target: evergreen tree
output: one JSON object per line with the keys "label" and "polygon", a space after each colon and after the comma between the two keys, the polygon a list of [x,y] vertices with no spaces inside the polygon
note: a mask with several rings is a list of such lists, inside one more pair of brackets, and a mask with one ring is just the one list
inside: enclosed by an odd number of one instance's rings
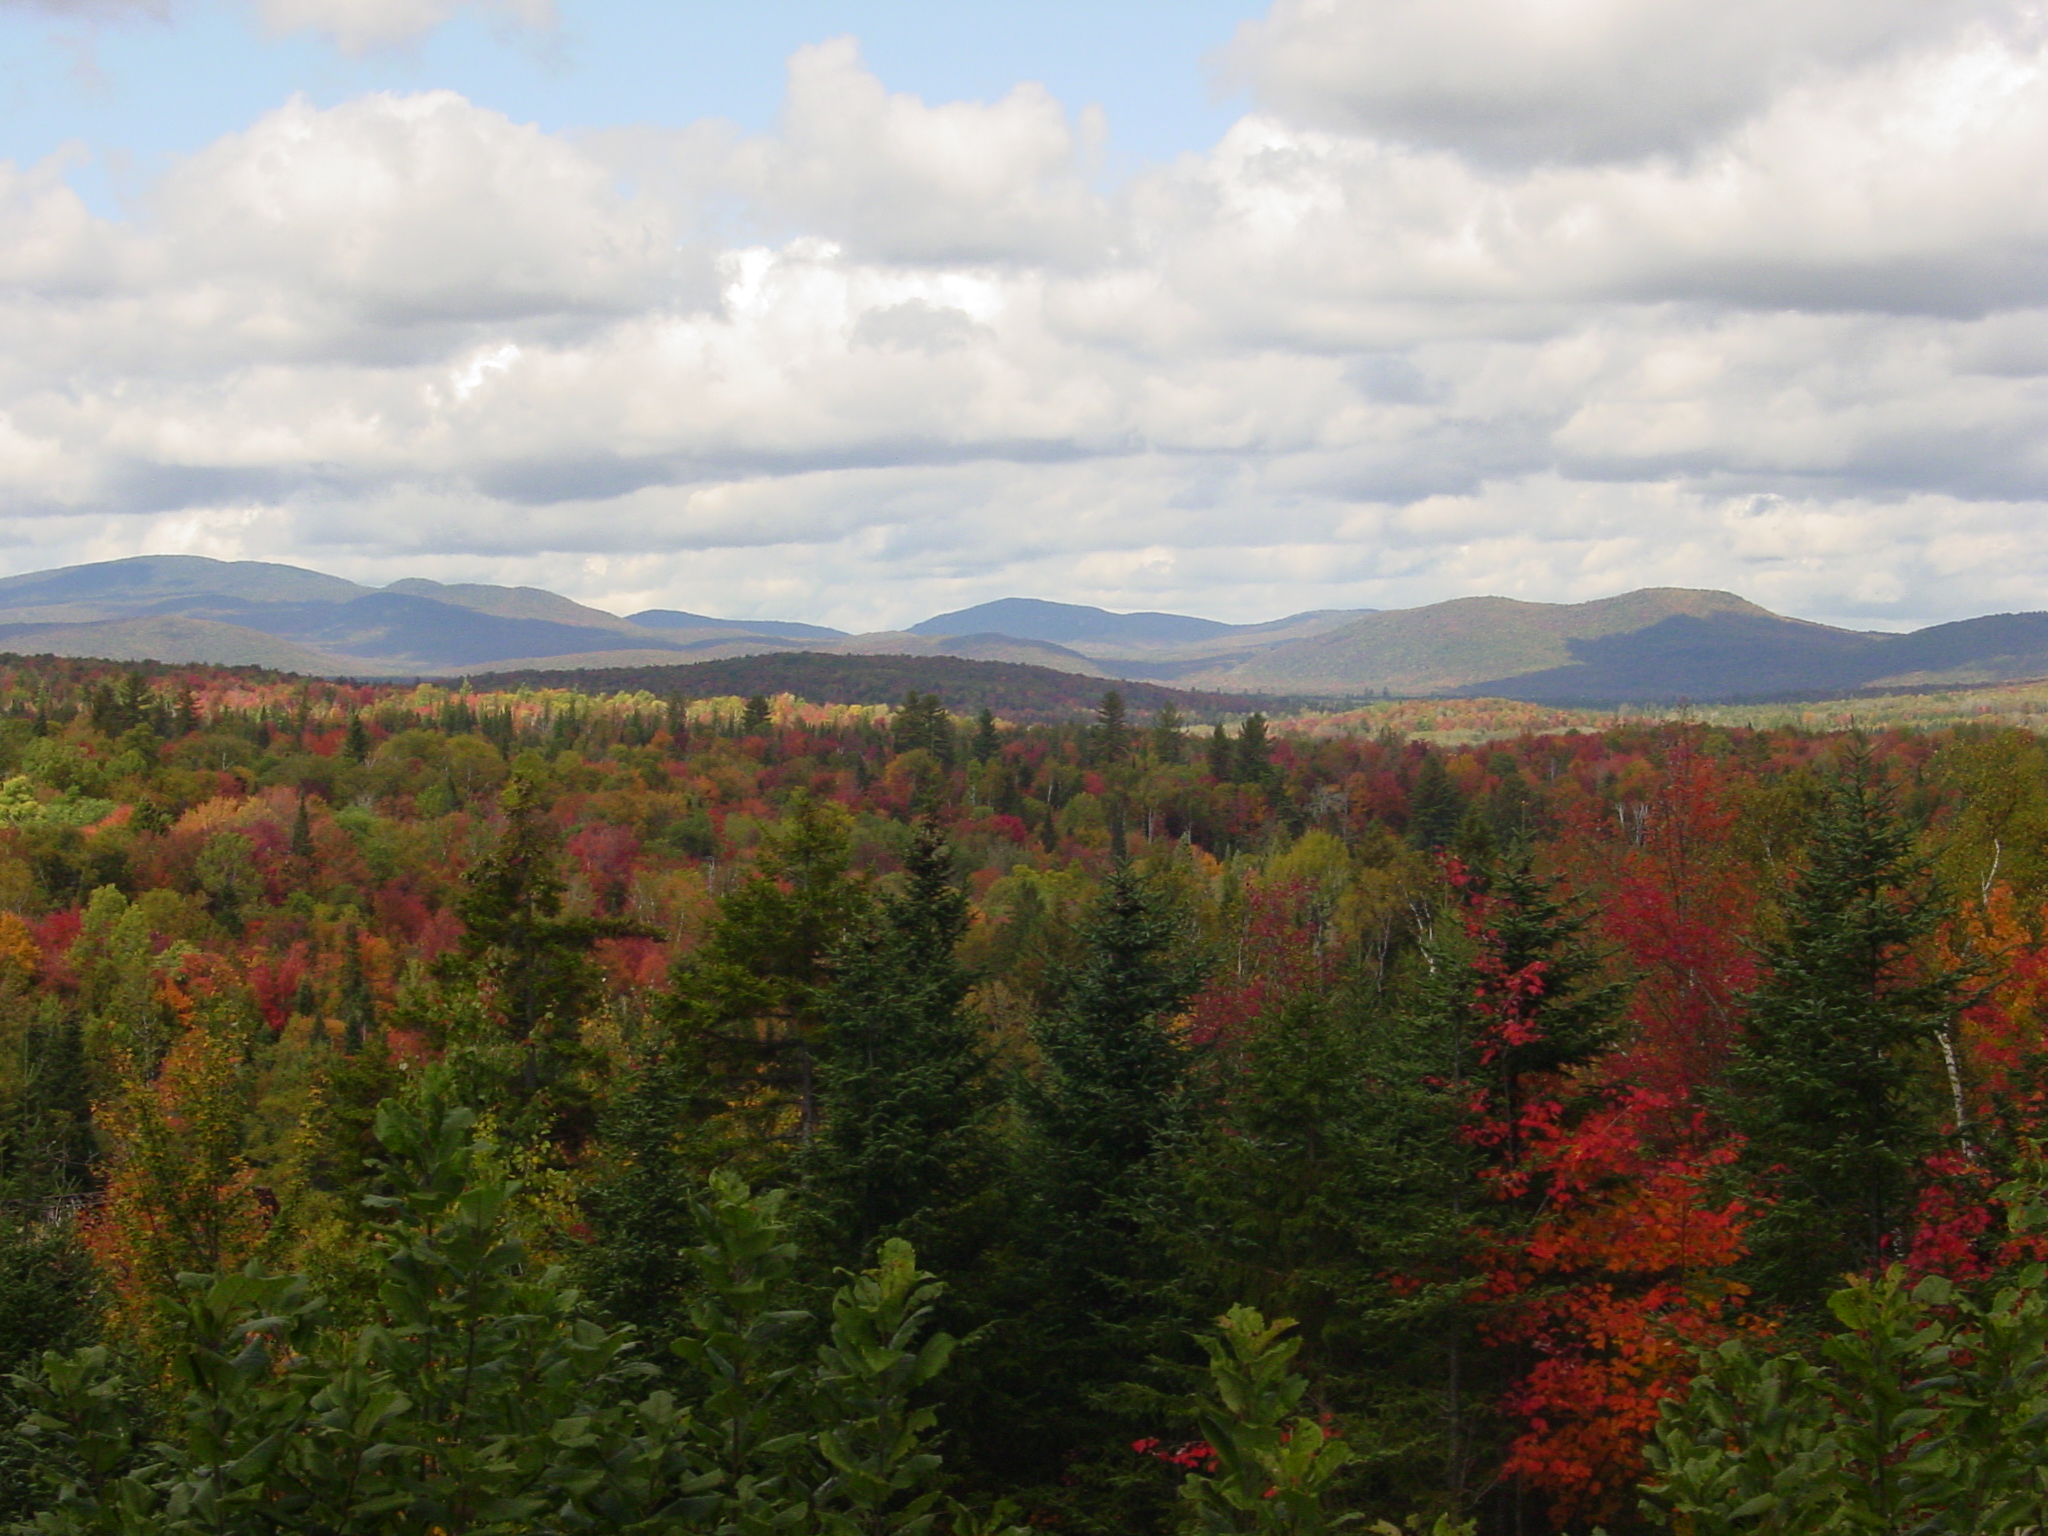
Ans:
{"label": "evergreen tree", "polygon": [[1128,756],[1130,747],[1130,732],[1125,701],[1120,691],[1110,690],[1103,695],[1098,705],[1090,742],[1092,759],[1100,765],[1111,766],[1119,764]]}
{"label": "evergreen tree", "polygon": [[1176,765],[1184,760],[1186,746],[1185,723],[1173,703],[1167,702],[1161,709],[1155,719],[1150,735],[1151,754],[1159,764]]}
{"label": "evergreen tree", "polygon": [[980,1025],[965,1006],[971,979],[956,956],[970,919],[966,897],[953,885],[953,847],[936,824],[920,824],[909,857],[903,894],[882,899],[872,917],[844,939],[835,958],[834,980],[824,999],[819,1061],[820,1126],[804,1161],[815,1222],[827,1239],[820,1256],[849,1268],[868,1263],[884,1237],[907,1237],[943,1271],[957,1278],[971,1262],[988,1225],[997,1163],[993,1120],[998,1098]]}
{"label": "evergreen tree", "polygon": [[1271,746],[1266,720],[1262,713],[1253,712],[1241,723],[1235,744],[1233,774],[1236,781],[1261,788],[1268,787],[1275,775],[1271,760]]}
{"label": "evergreen tree", "polygon": [[364,763],[369,756],[371,744],[367,728],[359,713],[350,715],[343,745],[343,752],[349,761],[359,764]]}
{"label": "evergreen tree", "polygon": [[1449,846],[1457,836],[1465,811],[1463,799],[1450,779],[1440,754],[1428,750],[1421,760],[1409,789],[1408,802],[1408,839],[1413,846],[1426,850],[1438,850]]}
{"label": "evergreen tree", "polygon": [[1207,744],[1207,769],[1209,777],[1218,784],[1231,782],[1235,763],[1232,743],[1223,725],[1220,721],[1214,727]]}
{"label": "evergreen tree", "polygon": [[341,971],[339,984],[338,1013],[343,1026],[343,1050],[353,1055],[375,1037],[377,1024],[375,1001],[364,964],[360,934],[355,924],[349,923],[344,930],[341,948]]}
{"label": "evergreen tree", "polygon": [[764,695],[756,694],[745,700],[738,733],[743,736],[757,736],[765,734],[771,726],[772,712],[768,699]]}
{"label": "evergreen tree", "polygon": [[912,689],[896,712],[891,724],[892,750],[898,754],[920,749],[928,752],[944,767],[951,768],[955,758],[955,736],[951,718],[936,694],[921,694]]}
{"label": "evergreen tree", "polygon": [[833,955],[867,914],[868,894],[852,876],[848,819],[837,807],[800,797],[793,799],[782,824],[762,848],[756,871],[724,897],[704,941],[674,972],[670,1047],[685,1078],[695,1081],[701,1134],[723,1144],[723,1151],[706,1157],[738,1155],[776,1167],[817,1128],[816,1052]]}
{"label": "evergreen tree", "polygon": [[1830,778],[1809,840],[1805,864],[1786,899],[1783,932],[1765,947],[1767,978],[1756,994],[1730,1069],[1729,1117],[1747,1137],[1746,1162],[1772,1196],[1759,1211],[1751,1232],[1757,1290],[1766,1299],[1809,1306],[1818,1302],[1845,1273],[1879,1267],[1910,1205],[1914,1164],[1935,1144],[1935,1117],[1917,1093],[1927,1049],[1960,1007],[1960,976],[1931,958],[1929,941],[1944,915],[1934,883],[1868,750],[1858,747]]}
{"label": "evergreen tree", "polygon": [[971,750],[971,754],[976,763],[987,764],[1000,753],[1001,741],[995,716],[990,708],[985,706],[978,712]]}
{"label": "evergreen tree", "polygon": [[303,861],[309,860],[315,855],[306,795],[302,792],[298,798],[291,832],[290,851],[293,858]]}
{"label": "evergreen tree", "polygon": [[1032,1028],[1043,1069],[1019,1090],[1024,1123],[1020,1175],[1029,1213],[1028,1252],[1017,1275],[1012,1348],[990,1389],[994,1402],[971,1420],[1009,1447],[1003,1453],[1049,1477],[1063,1455],[1117,1425],[1101,1395],[1137,1367],[1129,1331],[1145,1315],[1135,1282],[1160,1268],[1147,1207],[1165,1177],[1156,1160],[1176,1127],[1188,1055],[1173,1018],[1197,988],[1200,973],[1181,919],[1157,891],[1127,863],[1116,866],[1083,926],[1081,956],[1064,976],[1057,1004]]}
{"label": "evergreen tree", "polygon": [[472,985],[516,1060],[514,1092],[531,1133],[578,1138],[586,1129],[587,1089],[574,1080],[586,1057],[580,1029],[602,995],[602,977],[590,954],[604,938],[648,935],[644,926],[624,920],[563,916],[564,880],[560,872],[555,838],[532,782],[515,774],[500,797],[506,823],[495,848],[468,873],[456,910],[465,928],[457,953],[443,961],[442,975]]}

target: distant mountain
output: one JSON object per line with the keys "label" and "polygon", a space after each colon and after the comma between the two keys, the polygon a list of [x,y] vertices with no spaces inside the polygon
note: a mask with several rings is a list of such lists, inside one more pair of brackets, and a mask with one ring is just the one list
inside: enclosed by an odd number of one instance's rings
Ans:
{"label": "distant mountain", "polygon": [[171,599],[200,595],[226,595],[256,602],[340,602],[375,590],[338,578],[286,565],[247,561],[225,562],[197,556],[141,556],[0,578],[0,620],[78,622],[134,616],[139,608]]}
{"label": "distant mountain", "polygon": [[380,590],[287,565],[186,556],[149,556],[0,578],[0,643],[22,651],[128,659],[261,665],[282,670],[364,676],[448,675],[489,665],[550,665],[633,662],[666,655],[689,658],[709,648],[780,649],[807,638],[838,639],[841,632],[810,625],[711,620],[677,614],[688,626],[644,625],[537,588],[443,583],[413,577]]}
{"label": "distant mountain", "polygon": [[660,608],[621,617],[542,589],[408,579],[377,589],[289,565],[186,556],[147,556],[0,578],[0,647],[20,653],[259,666],[302,673],[386,677],[634,669],[793,653],[962,660],[1050,669],[1093,685],[1108,679],[1242,697],[1495,696],[1564,704],[1709,700],[2048,678],[2048,613],[1990,615],[1901,635],[1846,630],[1778,615],[1729,592],[1657,587],[1574,605],[1475,596],[1403,611],[1317,610],[1250,626],[1166,613],[1126,613],[1035,599],[1005,599],[929,619],[907,631],[857,635],[803,622],[731,620]]}
{"label": "distant mountain", "polygon": [[[1371,613],[1315,636],[1267,649],[1241,663],[1198,674],[1199,685],[1342,694],[1388,692],[1413,695],[1491,690],[1530,674],[1555,672],[1578,661],[1574,645],[1635,634],[1672,618],[1731,614],[1801,632],[1819,649],[1856,640],[1852,633],[1782,618],[1730,593],[1657,587],[1581,604],[1543,604],[1496,597],[1464,598],[1413,609]],[[1731,671],[1727,684],[1740,688],[1740,674]]]}
{"label": "distant mountain", "polygon": [[793,639],[835,639],[846,637],[845,631],[804,623],[784,621],[750,621],[717,619],[675,610],[654,609],[642,611],[629,616],[627,622],[646,629],[742,633]]}
{"label": "distant mountain", "polygon": [[928,619],[910,627],[906,633],[923,636],[1000,635],[1059,644],[1095,640],[1175,643],[1207,639],[1231,631],[1234,627],[1218,621],[1173,614],[1146,612],[1120,614],[1093,607],[1025,598],[1007,598]]}

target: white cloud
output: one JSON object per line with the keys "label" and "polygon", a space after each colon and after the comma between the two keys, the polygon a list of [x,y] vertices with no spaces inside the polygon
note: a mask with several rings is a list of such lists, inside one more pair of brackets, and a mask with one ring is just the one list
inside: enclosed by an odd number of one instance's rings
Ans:
{"label": "white cloud", "polygon": [[[434,31],[465,11],[479,11],[504,23],[542,29],[554,25],[553,0],[252,0],[256,16],[267,31],[279,35],[308,31],[324,35],[344,53],[353,54],[412,43]],[[0,10],[29,11],[96,21],[144,17],[163,21],[183,6],[186,0],[0,0]]]}
{"label": "white cloud", "polygon": [[[157,548],[289,558],[374,582],[409,575],[530,582],[615,605],[784,614],[873,628],[1010,592],[1254,619],[1311,606],[1407,604],[1478,591],[1573,599],[1650,583],[1723,585],[1808,616],[1890,624],[2048,602],[2048,194],[2034,170],[2048,133],[2048,67],[2036,39],[1953,4],[1857,12],[1814,0],[1789,9],[1782,38],[1646,127],[1597,93],[1542,108],[1624,136],[1515,165],[1478,136],[1305,107],[1265,77],[1271,109],[1241,120],[1211,151],[1100,190],[1095,125],[1028,85],[990,103],[930,103],[885,89],[843,40],[800,52],[778,129],[551,135],[444,92],[283,106],[170,168],[123,220],[95,218],[63,182],[68,162],[0,169],[0,520],[20,568]],[[1705,8],[1660,0],[1640,13],[1556,4],[1592,57],[1649,69],[1704,25]],[[1364,11],[1287,0],[1240,51],[1346,24]],[[1423,66],[1424,13],[1378,7],[1411,30],[1399,76],[1450,99]],[[1685,154],[1637,156],[1654,131],[1684,138]],[[1714,26],[1763,27],[1741,0]]]}
{"label": "white cloud", "polygon": [[1264,103],[1308,121],[1511,164],[1547,159],[1600,159],[1685,150],[1764,107],[1780,92],[1953,36],[1959,28],[2014,23],[2019,15],[1997,0],[1568,0],[1279,0],[1265,19],[1245,24],[1223,58],[1229,75],[1250,82]]}
{"label": "white cloud", "polygon": [[265,27],[277,34],[311,30],[329,36],[342,51],[352,53],[412,42],[435,30],[464,10],[477,10],[535,28],[553,25],[553,0],[255,0]]}

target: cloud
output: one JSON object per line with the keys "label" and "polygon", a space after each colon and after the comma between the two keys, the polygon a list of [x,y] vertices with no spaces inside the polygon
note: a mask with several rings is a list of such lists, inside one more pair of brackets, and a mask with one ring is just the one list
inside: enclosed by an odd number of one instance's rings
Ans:
{"label": "cloud", "polygon": [[462,11],[474,10],[520,25],[541,29],[554,24],[553,0],[256,0],[258,12],[266,28],[276,34],[313,30],[330,38],[343,52],[352,54],[412,42],[436,30]]}
{"label": "cloud", "polygon": [[[307,30],[324,35],[344,53],[353,54],[412,43],[436,30],[464,11],[477,11],[510,24],[542,29],[554,25],[553,0],[252,0],[262,27],[278,36]],[[98,21],[144,17],[166,21],[180,7],[180,0],[0,0],[0,10],[26,11]]]}
{"label": "cloud", "polygon": [[[1807,616],[1893,625],[2047,602],[2048,201],[2034,168],[2048,133],[2048,60],[2025,30],[1936,3],[1938,27],[1877,6],[1867,21],[1812,0],[1746,90],[1666,114],[1686,152],[1509,158],[1475,139],[1299,111],[1272,95],[1209,150],[1101,187],[1095,123],[1028,85],[991,102],[929,102],[885,88],[846,40],[799,52],[779,125],[551,135],[444,91],[286,104],[170,167],[121,219],[95,217],[66,186],[67,161],[0,169],[0,510],[16,568],[160,548],[295,559],[375,582],[407,575],[533,582],[607,604],[803,616],[879,628],[1010,592],[1255,619],[1310,607],[1403,605],[1483,590],[1565,600],[1646,584],[1722,585]],[[1254,38],[1345,20],[1288,0]],[[1647,49],[1621,13],[1557,6],[1585,22]],[[1705,12],[1653,4],[1664,48]]]}
{"label": "cloud", "polygon": [[1688,150],[1767,106],[1778,94],[1953,39],[1958,32],[2021,25],[2024,12],[1994,0],[1558,0],[1278,0],[1267,17],[1243,25],[1221,60],[1227,77],[1250,84],[1263,104],[1291,118],[1418,146],[1448,149],[1512,166],[1548,160],[1603,160]]}

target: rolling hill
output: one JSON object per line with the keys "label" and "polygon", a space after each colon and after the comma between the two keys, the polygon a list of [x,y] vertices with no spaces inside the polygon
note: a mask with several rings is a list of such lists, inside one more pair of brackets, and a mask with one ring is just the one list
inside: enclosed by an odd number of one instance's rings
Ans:
{"label": "rolling hill", "polygon": [[620,616],[541,589],[407,579],[376,589],[294,566],[156,555],[0,578],[0,647],[72,656],[254,665],[304,673],[392,678],[637,669],[779,654],[956,658],[1235,697],[1493,696],[1549,704],[1653,704],[2048,678],[2048,613],[1988,615],[1900,635],[1837,628],[1779,615],[1728,592],[1658,587],[1572,605],[1475,596],[1404,610],[1314,610],[1256,625],[1167,613],[1116,613],[1083,605],[1014,597],[936,616],[901,630],[857,635],[802,621],[727,619],[663,608]]}

